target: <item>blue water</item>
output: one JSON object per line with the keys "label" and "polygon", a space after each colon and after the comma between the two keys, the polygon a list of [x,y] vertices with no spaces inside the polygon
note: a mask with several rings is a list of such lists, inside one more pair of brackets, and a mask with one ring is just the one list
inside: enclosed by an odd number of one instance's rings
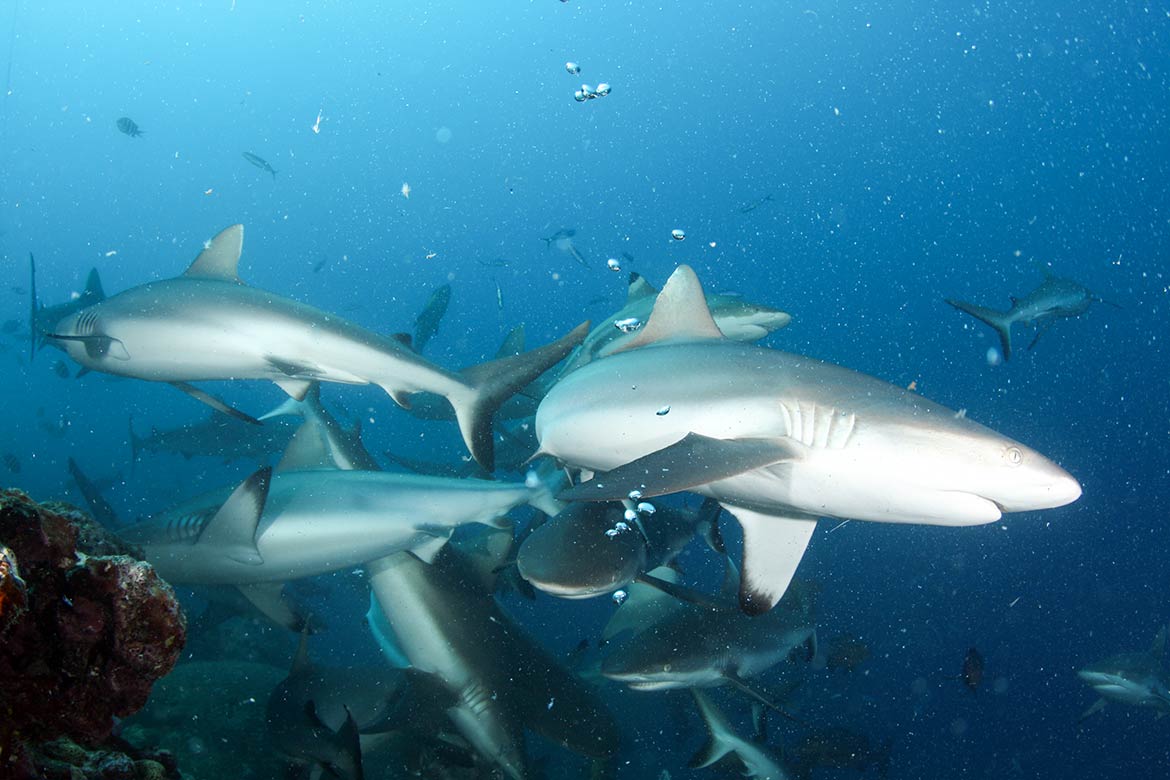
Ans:
{"label": "blue water", "polygon": [[[822,584],[820,631],[864,637],[874,656],[852,676],[822,676],[812,708],[825,723],[844,723],[894,745],[890,777],[1162,777],[1170,771],[1164,724],[1151,713],[1114,706],[1077,726],[1077,717],[1094,699],[1074,670],[1107,654],[1144,649],[1164,622],[1170,371],[1167,354],[1170,7],[1116,3],[839,4],[527,2],[212,2],[91,4],[0,2],[0,75],[8,74],[0,125],[0,321],[27,318],[27,253],[36,253],[42,301],[64,301],[96,265],[108,293],[181,273],[208,237],[236,221],[246,225],[243,278],[384,332],[407,330],[434,287],[450,281],[455,298],[428,356],[452,368],[485,360],[511,325],[526,322],[531,345],[618,308],[626,277],[604,269],[612,255],[659,285],[679,262],[693,265],[710,291],[734,290],[794,313],[793,324],[766,344],[829,360],[917,390],[1055,458],[1082,482],[1085,495],[1072,506],[967,529],[822,524],[799,573]],[[130,412],[143,427],[175,425],[203,417],[203,408],[167,387],[99,376],[59,379],[50,348],[28,365],[25,342],[4,336],[0,450],[17,454],[23,468],[3,480],[40,497],[81,501],[63,465],[71,454],[94,476],[117,478],[107,495],[126,518],[149,513],[175,498],[242,478],[253,466],[162,456],[131,469],[126,429]],[[1059,323],[1029,352],[1021,330],[1012,362],[992,365],[993,332],[942,303],[947,296],[1004,308],[1041,281],[1040,264],[1083,283],[1120,308],[1097,305],[1079,319]],[[630,738],[622,776],[680,775],[702,736],[687,699],[612,691]],[[363,417],[368,447],[458,458],[454,429],[407,418],[379,391],[341,387],[328,396]],[[559,650],[575,645],[578,624],[598,618],[609,605],[544,601],[511,605]],[[974,696],[953,679],[970,645],[987,657],[987,683]],[[258,411],[282,400],[274,386],[217,386],[241,408]],[[540,240],[570,227],[590,269]],[[608,97],[577,104],[571,94],[583,82],[613,84]],[[131,116],[146,133],[131,139],[114,126],[118,117]],[[269,160],[276,179],[241,159],[246,150]]]}

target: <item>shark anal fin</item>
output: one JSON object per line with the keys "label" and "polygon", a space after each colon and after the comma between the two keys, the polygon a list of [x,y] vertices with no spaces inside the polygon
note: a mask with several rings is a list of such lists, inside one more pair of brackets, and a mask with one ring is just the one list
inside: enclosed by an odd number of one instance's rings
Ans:
{"label": "shark anal fin", "polygon": [[816,517],[798,513],[770,514],[725,503],[725,507],[739,522],[743,532],[743,556],[740,586],[740,607],[747,614],[761,614],[770,610],[785,593],[802,558],[816,525]]}
{"label": "shark anal fin", "polygon": [[564,501],[605,501],[627,499],[631,491],[638,489],[646,498],[682,491],[728,478],[800,456],[799,446],[788,439],[716,439],[691,432],[680,441],[604,473],[599,473],[590,481],[562,491],[557,497]]}
{"label": "shark anal fin", "polygon": [[243,225],[235,224],[223,230],[208,242],[206,246],[184,273],[185,277],[212,279],[242,283],[238,275],[238,264],[242,252],[243,232]]}
{"label": "shark anal fin", "polygon": [[172,386],[184,392],[203,403],[222,413],[247,423],[257,425],[261,425],[260,421],[232,407],[217,397],[186,382],[170,382]]}
{"label": "shark anal fin", "polygon": [[215,545],[223,549],[223,554],[235,561],[251,565],[259,565],[264,562],[256,545],[257,528],[265,506],[272,475],[272,467],[264,467],[252,474],[235,490],[202,530],[197,540],[198,544]]}

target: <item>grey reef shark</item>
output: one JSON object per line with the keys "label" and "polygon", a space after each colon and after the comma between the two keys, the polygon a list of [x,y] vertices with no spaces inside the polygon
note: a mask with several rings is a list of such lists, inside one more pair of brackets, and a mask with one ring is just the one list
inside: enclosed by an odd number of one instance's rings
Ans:
{"label": "grey reef shark", "polygon": [[972,316],[994,329],[999,336],[1004,360],[1010,360],[1012,353],[1012,326],[1016,323],[1037,324],[1039,329],[1027,348],[1031,350],[1057,320],[1078,317],[1085,313],[1093,302],[1109,303],[1112,307],[1117,305],[1104,300],[1082,285],[1072,280],[1055,276],[1046,268],[1040,268],[1045,276],[1041,285],[1021,298],[1011,297],[1012,307],[1007,311],[1001,311],[957,300],[945,299],[947,303],[959,310]]}
{"label": "grey reef shark", "polygon": [[716,499],[740,522],[744,538],[740,603],[745,612],[767,612],[784,594],[820,517],[955,526],[993,523],[1004,514],[1064,506],[1080,497],[1081,487],[1066,471],[1036,451],[910,391],[820,360],[728,340],[713,320],[698,278],[688,266],[679,266],[657,298],[648,322],[626,344],[562,378],[541,401],[535,421],[540,452],[582,472],[587,481],[561,492],[561,500],[613,501],[690,491]]}
{"label": "grey reef shark", "polygon": [[273,381],[290,396],[301,400],[315,382],[380,385],[400,406],[409,406],[409,395],[426,391],[446,398],[453,408],[466,445],[479,464],[490,471],[493,466],[492,414],[503,402],[565,356],[584,338],[589,328],[586,322],[554,343],[517,356],[498,359],[456,373],[437,366],[394,338],[383,336],[311,306],[246,285],[237,274],[243,243],[243,225],[232,225],[213,238],[182,276],[135,287],[63,317],[46,336],[85,368],[123,376],[170,383],[220,411],[251,421],[255,420],[189,383],[203,380],[262,379]]}

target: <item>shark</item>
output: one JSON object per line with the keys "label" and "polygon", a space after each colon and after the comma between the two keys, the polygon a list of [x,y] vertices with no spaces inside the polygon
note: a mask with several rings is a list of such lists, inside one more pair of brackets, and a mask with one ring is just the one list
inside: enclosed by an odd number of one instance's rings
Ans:
{"label": "shark", "polygon": [[289,415],[313,422],[316,431],[324,440],[324,447],[332,464],[341,470],[380,471],[381,467],[365,447],[361,437],[361,419],[356,420],[349,429],[344,428],[334,415],[327,409],[321,399],[319,384],[314,383],[302,399],[288,398],[285,402],[258,418],[262,421]]}
{"label": "shark", "polygon": [[792,587],[780,607],[758,616],[750,616],[733,607],[713,609],[677,601],[664,610],[655,605],[656,622],[643,621],[637,632],[619,643],[601,662],[601,675],[636,690],[666,690],[682,688],[704,688],[730,685],[772,707],[771,702],[746,681],[801,651],[810,660],[816,653],[816,632],[812,621],[813,601],[810,588]]}
{"label": "shark", "polygon": [[47,337],[58,322],[74,313],[104,300],[106,296],[97,269],[93,267],[89,272],[85,286],[82,291],[74,295],[67,301],[58,304],[42,305],[38,299],[36,285],[36,266],[34,254],[29,253],[30,277],[30,313],[29,320],[30,342],[29,361],[35,357],[35,353],[46,343]]}
{"label": "shark", "polygon": [[1076,317],[1085,313],[1093,302],[1105,302],[1087,288],[1073,280],[1056,276],[1047,268],[1042,268],[1044,279],[1040,285],[1022,298],[1011,297],[1012,306],[1008,311],[1001,311],[953,299],[944,299],[949,305],[980,320],[995,330],[999,337],[1004,360],[1010,360],[1012,353],[1012,342],[1011,329],[1015,323],[1038,324],[1040,328],[1027,349],[1032,350],[1038,341],[1057,320]]}
{"label": "shark", "polygon": [[692,759],[689,764],[691,768],[701,768],[710,766],[728,755],[734,755],[744,766],[743,776],[764,780],[788,780],[789,776],[777,758],[758,743],[744,739],[737,734],[725,714],[701,691],[692,688],[691,693],[709,735],[707,742]]}
{"label": "shark", "polygon": [[514,780],[526,778],[523,728],[527,727],[574,752],[598,760],[610,759],[618,750],[619,734],[614,718],[594,691],[564,668],[502,609],[479,579],[467,576],[468,565],[453,544],[428,565],[411,553],[394,554],[373,562],[366,569],[372,595],[368,621],[388,657],[439,677],[457,702],[447,712],[456,728],[480,754]]}
{"label": "shark", "polygon": [[409,395],[424,391],[444,397],[453,407],[465,444],[479,463],[490,471],[493,465],[492,414],[505,400],[561,359],[586,336],[588,322],[553,343],[518,356],[491,361],[456,374],[426,360],[404,344],[310,306],[245,284],[237,273],[243,245],[243,225],[228,227],[211,239],[182,276],[149,283],[126,290],[60,319],[45,337],[85,368],[127,377],[169,383],[215,408],[254,423],[253,419],[190,383],[203,380],[260,379],[273,381],[291,397],[302,399],[314,382],[379,385],[401,406],[409,406]]}
{"label": "shark", "polygon": [[[565,361],[558,374],[563,376],[595,360],[604,352],[617,351],[636,337],[637,331],[629,329],[646,322],[660,292],[636,271],[630,273],[625,304],[617,312],[601,321]],[[706,297],[707,306],[719,330],[726,338],[737,341],[756,341],[791,324],[791,315],[785,311],[749,302],[736,295],[726,294],[714,294]]]}
{"label": "shark", "polygon": [[412,550],[430,561],[459,525],[474,523],[506,527],[508,511],[528,503],[554,513],[560,509],[547,486],[534,478],[532,485],[338,469],[314,420],[306,420],[297,433],[277,468],[263,467],[238,486],[203,495],[123,530],[124,539],[140,546],[161,577],[174,584],[227,584],[239,586],[273,584],[356,567],[399,550]]}
{"label": "shark", "polygon": [[1081,486],[1068,472],[1036,451],[910,391],[831,363],[727,339],[714,322],[695,271],[680,265],[657,298],[649,320],[632,341],[562,378],[541,401],[535,422],[540,454],[552,456],[589,479],[560,493],[561,500],[608,501],[692,491],[718,500],[738,521],[744,531],[740,607],[754,614],[769,610],[783,595],[821,517],[964,527],[995,522],[1004,514],[1065,506],[1080,497]]}
{"label": "shark", "polygon": [[436,678],[412,669],[393,668],[386,665],[355,667],[325,666],[311,661],[308,651],[308,632],[304,630],[289,675],[272,690],[266,703],[266,719],[271,745],[293,765],[321,768],[327,776],[355,778],[361,775],[362,757],[392,740],[395,732],[409,732],[412,740],[419,742],[440,731],[446,719],[445,710],[451,703],[449,694]]}
{"label": "shark", "polygon": [[139,434],[135,429],[132,417],[129,423],[129,438],[133,462],[137,462],[144,452],[174,452],[189,460],[200,456],[221,458],[226,463],[239,459],[261,459],[281,450],[289,443],[296,430],[296,425],[281,421],[271,425],[255,426],[216,411],[210,411],[206,417],[200,420],[168,428],[151,427],[149,434]]}
{"label": "shark", "polygon": [[1165,666],[1165,650],[1167,630],[1164,626],[1157,634],[1151,647],[1145,652],[1120,654],[1090,665],[1077,672],[1078,677],[1092,688],[1101,697],[1080,716],[1082,720],[1102,709],[1110,701],[1124,704],[1155,709],[1161,714],[1170,712],[1170,673]]}
{"label": "shark", "polygon": [[697,513],[662,506],[643,522],[631,524],[625,521],[625,509],[622,504],[607,502],[575,503],[531,532],[520,546],[516,561],[520,575],[540,591],[562,598],[579,599],[596,597],[623,588],[648,571],[668,564],[696,534],[713,526],[722,510],[717,502],[708,499]]}

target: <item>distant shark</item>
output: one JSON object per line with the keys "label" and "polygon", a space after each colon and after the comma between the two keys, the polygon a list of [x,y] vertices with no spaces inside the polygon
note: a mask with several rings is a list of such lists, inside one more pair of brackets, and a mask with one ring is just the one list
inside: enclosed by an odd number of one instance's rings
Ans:
{"label": "distant shark", "polygon": [[550,512],[560,511],[547,485],[447,479],[381,472],[339,470],[314,420],[304,422],[274,473],[270,467],[259,470],[234,490],[222,490],[194,499],[121,532],[126,539],[143,547],[147,559],[165,580],[179,584],[216,584],[245,585],[282,582],[355,567],[400,550],[412,550],[430,561],[458,526],[469,523],[508,525],[505,515],[513,508],[530,503]]}
{"label": "distant shark", "polygon": [[431,339],[436,333],[449,305],[452,290],[450,284],[445,284],[433,291],[425,306],[416,319],[411,346],[417,352],[422,353]]}
{"label": "distant shark", "polygon": [[467,573],[472,569],[453,546],[428,565],[409,553],[392,555],[369,564],[367,570],[373,597],[369,617],[374,632],[391,658],[403,659],[416,669],[438,676],[457,700],[448,713],[457,728],[484,758],[499,766],[508,777],[519,780],[526,776],[523,727],[527,727],[576,753],[603,761],[616,754],[619,738],[616,722],[595,693],[558,663],[501,609],[488,588]]}
{"label": "distant shark", "polygon": [[1058,507],[1078,499],[1082,488],[1069,474],[1041,454],[907,390],[826,362],[728,340],[713,320],[698,279],[689,267],[680,265],[657,298],[648,322],[620,350],[568,374],[544,396],[535,421],[541,451],[594,478],[559,494],[563,500],[612,501],[688,490],[717,499],[741,523],[744,541],[740,606],[753,613],[766,612],[781,598],[799,563],[820,517],[957,526],[995,523],[1004,513]]}
{"label": "distant shark", "polygon": [[431,363],[401,343],[307,305],[244,284],[237,274],[243,239],[243,225],[230,226],[213,238],[181,277],[140,285],[62,318],[46,336],[86,368],[124,376],[169,383],[221,411],[254,421],[189,382],[222,379],[266,379],[274,382],[294,398],[302,398],[314,382],[380,385],[400,406],[408,406],[411,393],[428,392],[445,397],[454,409],[466,445],[478,462],[490,471],[493,465],[492,414],[504,401],[562,358],[588,333],[587,322],[557,342],[521,355],[490,362],[456,374]]}
{"label": "distant shark", "polygon": [[946,303],[978,319],[993,328],[999,336],[1004,360],[1010,360],[1012,353],[1011,326],[1018,322],[1027,324],[1038,323],[1040,328],[1027,349],[1032,349],[1040,338],[1059,319],[1076,317],[1086,312],[1092,303],[1104,301],[1087,288],[1072,280],[1055,276],[1046,268],[1042,268],[1044,279],[1041,285],[1022,298],[1012,297],[1012,307],[1005,312],[946,298]]}
{"label": "distant shark", "polygon": [[[633,271],[629,278],[626,302],[620,310],[600,322],[566,360],[559,372],[562,377],[605,354],[622,350],[637,334],[632,328],[640,327],[648,320],[659,292],[644,277]],[[706,296],[706,302],[711,315],[723,336],[734,341],[756,341],[791,323],[791,315],[784,311],[746,301],[738,296],[723,294]],[[618,326],[624,322],[625,330]]]}
{"label": "distant shark", "polygon": [[1165,665],[1165,650],[1167,630],[1164,626],[1158,633],[1151,647],[1146,652],[1121,654],[1090,665],[1077,672],[1078,676],[1102,697],[1080,716],[1082,720],[1105,707],[1109,701],[1158,710],[1160,715],[1170,712],[1170,674]]}

